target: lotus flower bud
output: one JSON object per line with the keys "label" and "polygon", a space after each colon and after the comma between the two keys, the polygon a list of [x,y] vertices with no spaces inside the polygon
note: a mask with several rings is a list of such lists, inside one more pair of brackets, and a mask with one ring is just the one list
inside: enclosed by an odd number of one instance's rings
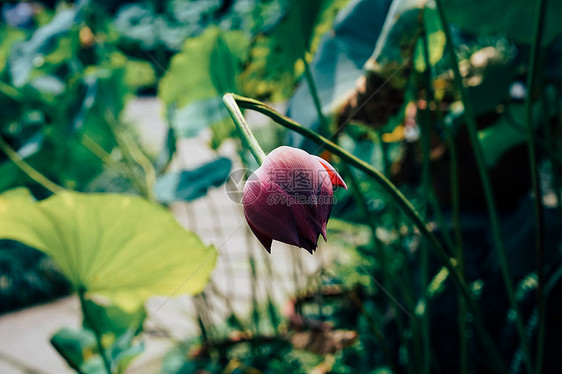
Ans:
{"label": "lotus flower bud", "polygon": [[332,166],[326,161],[319,157],[311,155],[302,150],[286,146],[282,146],[272,151],[266,158],[261,167],[256,170],[245,184],[243,194],[244,213],[250,228],[270,254],[272,241],[276,240],[303,248],[312,254],[317,249],[317,241],[320,234],[326,241],[326,226],[331,212],[333,201],[333,188],[338,185],[347,189],[344,181]]}

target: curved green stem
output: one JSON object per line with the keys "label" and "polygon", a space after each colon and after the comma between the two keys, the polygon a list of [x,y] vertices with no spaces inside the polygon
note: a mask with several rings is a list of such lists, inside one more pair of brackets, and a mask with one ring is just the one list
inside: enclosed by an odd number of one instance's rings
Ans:
{"label": "curved green stem", "polygon": [[26,162],[11,146],[0,136],[0,148],[15,165],[30,178],[42,186],[46,189],[53,193],[63,190],[64,188],[56,184],[50,180]]}
{"label": "curved green stem", "polygon": [[[420,281],[422,288],[420,295],[420,301],[424,306],[422,318],[422,331],[424,354],[423,369],[423,373],[430,374],[431,351],[430,353],[431,342],[429,312],[429,299],[423,291],[428,285],[429,256],[427,243],[421,243],[420,250],[421,264],[420,269]],[[424,197],[423,200],[424,209],[427,213],[428,208],[429,196],[434,194],[431,184],[430,156],[431,136],[431,123],[429,101],[426,97],[426,106],[421,115],[421,127],[422,169],[422,181]],[[421,36],[423,56],[425,63],[425,70],[422,77],[425,84],[426,96],[430,95],[431,89],[431,63],[430,65],[428,42],[425,27],[423,27]],[[459,300],[462,297],[458,296]]]}
{"label": "curved green stem", "polygon": [[539,327],[537,337],[536,364],[536,373],[539,374],[542,369],[542,362],[545,327],[545,319],[546,307],[543,289],[544,279],[543,269],[544,263],[544,215],[542,201],[541,187],[539,181],[537,166],[536,147],[535,132],[533,124],[533,94],[536,88],[542,37],[544,26],[546,4],[546,0],[538,0],[535,10],[535,14],[533,38],[527,83],[527,93],[525,103],[527,130],[528,134],[527,139],[531,179],[534,198],[534,204],[536,232],[536,241],[537,275],[538,280],[537,295],[537,301],[539,313],[538,318]]}
{"label": "curved green stem", "polygon": [[[461,291],[475,318],[475,325],[482,339],[485,351],[493,358],[498,357],[499,354],[483,324],[483,320],[469,288],[453,262],[449,258],[440,242],[427,226],[420,214],[400,191],[381,173],[370,165],[324,137],[311,130],[304,127],[270,107],[256,100],[229,93],[223,99],[231,116],[243,135],[249,134],[248,138],[242,141],[246,144],[252,144],[252,139],[255,143],[252,153],[260,155],[260,151],[265,156],[259,145],[253,136],[238,106],[242,108],[254,110],[266,115],[281,125],[306,137],[310,140],[325,147],[325,149],[338,156],[346,162],[362,171],[384,188],[419,230],[432,244],[432,248],[436,257],[449,271],[455,284]],[[503,373],[507,371],[504,363],[493,360],[497,372]],[[261,158],[255,157],[258,162]]]}
{"label": "curved green stem", "polygon": [[91,329],[95,336],[98,350],[101,357],[103,361],[105,370],[106,370],[107,374],[112,374],[111,366],[111,362],[107,356],[106,351],[102,343],[102,337],[99,330],[97,329],[94,318],[90,314],[86,305],[85,292],[87,291],[81,286],[78,291],[79,300],[83,315],[84,320],[87,321],[91,328]]}
{"label": "curved green stem", "polygon": [[460,72],[450,25],[448,21],[443,3],[443,0],[436,0],[437,9],[446,37],[446,47],[451,59],[455,84],[459,90],[464,107],[464,116],[470,140],[473,150],[484,193],[491,225],[492,236],[497,252],[500,264],[503,279],[511,308],[514,310],[516,317],[516,325],[522,348],[525,355],[525,360],[528,372],[532,374],[532,368],[531,359],[528,341],[524,328],[523,319],[515,297],[513,283],[509,271],[506,252],[502,238],[498,214],[493,195],[490,178],[484,162],[483,150],[477,135],[478,130],[475,118],[475,115],[469,93],[463,82]]}
{"label": "curved green stem", "polygon": [[[252,134],[238,107],[254,110],[268,116],[281,125],[294,131],[306,137],[312,141],[320,145],[324,145],[326,149],[360,170],[376,181],[387,191],[406,214],[418,228],[423,235],[432,242],[436,250],[437,255],[443,262],[445,266],[450,267],[454,271],[454,266],[450,261],[437,237],[432,233],[421,216],[413,206],[401,192],[380,172],[364,161],[355,156],[326,138],[313,131],[306,128],[272,108],[256,100],[229,93],[222,99],[230,113],[239,113],[240,118],[236,115],[231,115],[234,121],[243,134],[249,134],[248,138],[244,142],[250,145],[252,153],[257,153],[256,161],[260,162],[261,157],[260,152],[254,152],[258,149],[265,156],[261,148]],[[466,294],[471,295],[464,281],[462,287],[466,288]]]}
{"label": "curved green stem", "polygon": [[250,150],[250,151],[260,166],[265,159],[266,155],[251,131],[239,107],[236,102],[236,97],[232,94],[227,94],[223,96],[223,101],[226,107],[226,108],[241,134],[241,140],[246,148]]}

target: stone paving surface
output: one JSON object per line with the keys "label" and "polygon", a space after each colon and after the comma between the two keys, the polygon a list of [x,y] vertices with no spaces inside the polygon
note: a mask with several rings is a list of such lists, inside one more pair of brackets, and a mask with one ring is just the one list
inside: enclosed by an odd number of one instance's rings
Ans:
{"label": "stone paving surface", "polygon": [[[307,274],[332,259],[328,248],[321,248],[313,258],[304,250],[274,243],[271,256],[267,254],[249,231],[244,219],[241,207],[230,200],[222,186],[211,191],[205,197],[189,203],[177,203],[170,206],[173,212],[184,226],[200,235],[205,243],[214,245],[219,253],[217,265],[213,273],[213,280],[222,293],[228,295],[234,309],[244,315],[251,309],[251,282],[248,256],[253,256],[256,260],[259,281],[258,297],[263,297],[267,283],[275,281],[276,286],[272,289],[275,299],[282,303],[296,287],[294,278],[302,285],[306,283],[305,274],[295,272],[294,261],[299,259]],[[72,372],[49,344],[50,337],[58,328],[79,326],[81,319],[76,297],[68,297],[47,304],[0,316],[0,374],[62,374]],[[187,296],[172,297],[154,297],[147,302],[148,318],[144,335],[146,350],[127,370],[128,374],[159,373],[162,356],[179,340],[198,335],[198,330],[193,320],[194,308],[191,298]],[[162,112],[159,103],[153,98],[134,99],[126,110],[126,118],[140,128],[140,140],[156,153],[165,139],[166,128],[161,119]],[[171,169],[191,168],[218,156],[205,145],[209,135],[204,133],[198,138],[179,141],[179,157],[172,162]],[[236,146],[233,141],[221,147],[219,154],[229,157],[235,154]],[[215,322],[223,321],[226,312],[218,310],[212,316]],[[274,270],[273,276],[266,272],[265,261],[270,261]],[[168,337],[161,337],[163,330]]]}

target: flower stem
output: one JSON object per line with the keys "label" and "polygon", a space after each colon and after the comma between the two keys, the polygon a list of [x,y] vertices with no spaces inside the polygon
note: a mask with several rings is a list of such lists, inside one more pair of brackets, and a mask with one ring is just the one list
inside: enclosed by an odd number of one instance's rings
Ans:
{"label": "flower stem", "polygon": [[102,343],[102,338],[100,332],[96,327],[94,319],[90,314],[86,305],[85,292],[86,292],[84,288],[80,287],[78,291],[79,300],[83,315],[84,320],[90,325],[90,330],[94,333],[99,353],[103,361],[105,369],[108,374],[112,374],[111,366],[111,362],[107,356],[106,351]]}
{"label": "flower stem", "polygon": [[265,159],[266,155],[250,129],[239,107],[236,102],[236,97],[232,94],[227,94],[223,96],[223,101],[230,116],[240,132],[243,145],[248,148],[260,166]]}
{"label": "flower stem", "polygon": [[[429,259],[429,255],[426,240],[420,244],[420,280],[421,286],[420,301],[424,306],[421,318],[422,322],[422,328],[423,350],[424,356],[422,369],[422,373],[429,374],[431,369],[430,365],[431,363],[431,329],[429,316],[430,308],[429,298],[426,296],[424,291],[428,285]],[[430,115],[429,106],[427,103],[420,116],[421,122],[422,173],[423,197],[423,209],[428,217],[429,197],[432,193],[430,164],[431,120]],[[423,46],[423,52],[426,63],[426,71],[423,78],[426,84],[427,91],[429,91],[430,79],[430,68],[428,55],[427,40],[425,30],[422,30]],[[443,227],[444,232],[447,227]]]}
{"label": "flower stem", "polygon": [[484,162],[483,150],[477,135],[478,130],[475,115],[467,88],[464,85],[460,71],[451,30],[442,0],[436,0],[437,8],[442,26],[444,30],[446,38],[446,47],[451,59],[455,83],[460,92],[464,108],[464,116],[470,140],[473,150],[484,193],[491,225],[492,237],[498,254],[502,275],[511,309],[515,312],[516,318],[516,325],[522,348],[525,356],[525,360],[528,372],[532,374],[532,367],[529,347],[527,337],[524,328],[523,319],[515,297],[514,289],[508,266],[506,250],[502,239],[498,214],[494,199],[490,178]]}
{"label": "flower stem", "polygon": [[525,103],[527,130],[528,134],[527,138],[530,172],[534,201],[536,239],[537,276],[538,280],[537,293],[537,301],[539,313],[538,318],[538,326],[536,357],[536,373],[539,374],[542,369],[542,363],[545,327],[545,319],[546,307],[543,289],[544,279],[543,269],[544,263],[544,212],[542,204],[542,196],[537,167],[536,144],[533,120],[533,95],[536,89],[542,38],[544,27],[546,0],[538,0],[536,4],[533,35],[533,42],[531,48],[531,57],[529,65],[529,70],[527,82],[527,93]]}
{"label": "flower stem", "polygon": [[[317,144],[322,145],[329,151],[338,156],[346,162],[362,171],[384,188],[423,235],[431,242],[434,253],[443,266],[448,269],[454,282],[461,291],[475,318],[475,324],[482,339],[485,351],[490,355],[497,372],[506,373],[507,369],[503,362],[495,359],[499,354],[483,324],[481,315],[470,290],[464,279],[445,251],[440,242],[427,226],[420,214],[400,191],[380,172],[367,163],[337,145],[328,139],[301,125],[259,101],[230,93],[228,93],[222,98],[225,104],[235,123],[241,130],[241,134],[249,134],[251,138],[243,140],[246,144],[251,144],[251,139],[257,143],[238,107],[254,110],[266,115],[279,124],[304,136]],[[261,150],[258,144],[257,149]]]}

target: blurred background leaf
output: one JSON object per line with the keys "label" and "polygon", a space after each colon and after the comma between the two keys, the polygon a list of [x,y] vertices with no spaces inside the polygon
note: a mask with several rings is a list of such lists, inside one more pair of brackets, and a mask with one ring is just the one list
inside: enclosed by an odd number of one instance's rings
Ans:
{"label": "blurred background leaf", "polygon": [[[458,0],[448,0],[444,2],[452,23],[464,30],[481,35],[502,34],[517,42],[529,44],[532,42],[532,36],[535,7],[535,1],[517,0],[508,2],[501,0],[480,0],[476,1]],[[557,23],[556,14],[562,13],[562,4],[558,1],[547,2],[544,36],[542,40],[544,45],[548,45],[556,38],[562,36],[562,31]]]}
{"label": "blurred background leaf", "polygon": [[225,92],[238,92],[238,74],[242,71],[243,62],[246,58],[249,40],[246,34],[239,31],[224,31],[217,27],[211,27],[199,36],[187,40],[181,52],[174,56],[170,64],[170,68],[162,79],[159,86],[159,96],[166,106],[174,106],[173,116],[171,122],[178,137],[191,137],[196,135],[202,130],[212,125],[225,126],[232,128],[228,115],[222,104],[222,96]]}
{"label": "blurred background leaf", "polygon": [[218,187],[225,183],[230,173],[232,163],[230,159],[222,157],[204,164],[194,169],[168,173],[161,175],[155,185],[155,194],[158,201],[163,204],[168,204],[179,201],[190,201],[196,199],[205,195],[211,187]]}

